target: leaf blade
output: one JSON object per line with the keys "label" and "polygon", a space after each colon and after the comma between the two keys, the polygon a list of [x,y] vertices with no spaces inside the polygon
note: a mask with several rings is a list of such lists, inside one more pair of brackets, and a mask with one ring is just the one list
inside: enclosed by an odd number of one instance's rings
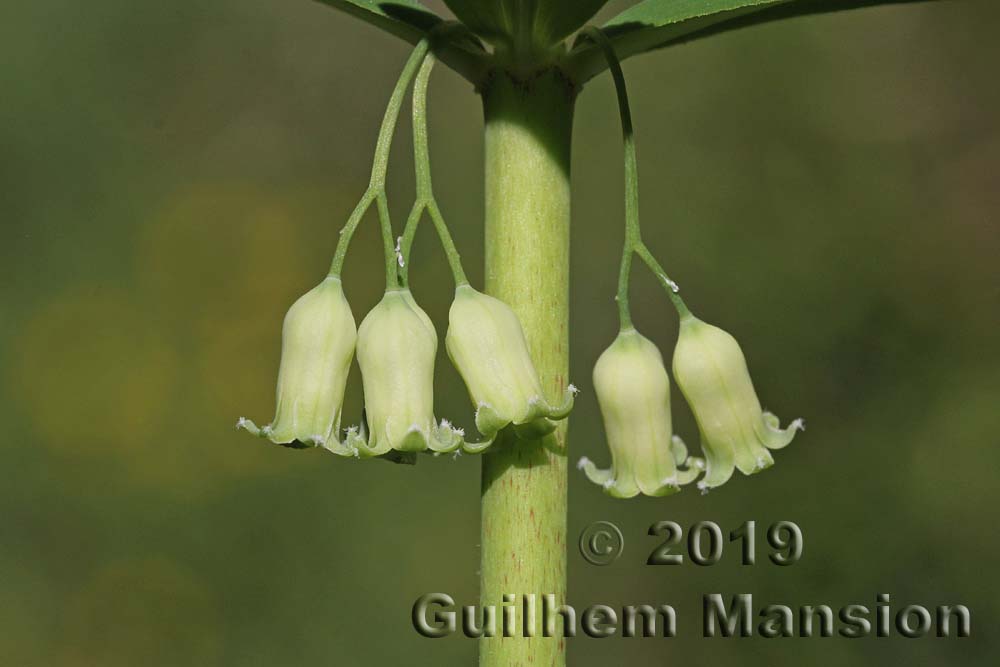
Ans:
{"label": "leaf blade", "polygon": [[[414,45],[445,21],[440,16],[425,7],[417,0],[315,0],[320,3],[326,5],[363,21]],[[469,48],[468,44],[452,41],[435,45],[435,53],[442,62],[471,82],[477,83],[482,76],[485,69],[483,52]]]}
{"label": "leaf blade", "polygon": [[321,3],[332,7],[366,22],[387,32],[411,42],[417,41],[430,29],[443,20],[416,0],[394,0],[386,2],[377,0],[315,0]]}
{"label": "leaf blade", "polygon": [[[624,59],[630,56],[686,42],[735,29],[801,16],[842,11],[880,5],[907,4],[935,0],[644,0],[610,20],[602,27],[611,39],[620,58]],[[604,70],[605,64],[599,50],[591,44],[578,42],[570,55],[568,67],[574,74],[580,84]]]}

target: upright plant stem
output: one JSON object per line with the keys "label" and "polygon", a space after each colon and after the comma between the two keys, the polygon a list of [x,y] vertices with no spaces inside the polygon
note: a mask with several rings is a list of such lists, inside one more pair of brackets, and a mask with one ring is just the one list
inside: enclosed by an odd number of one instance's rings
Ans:
{"label": "upright plant stem", "polygon": [[[483,91],[485,117],[486,291],[511,305],[521,320],[530,349],[549,400],[557,400],[568,385],[568,303],[570,208],[570,150],[573,110],[573,89],[558,72],[551,70],[519,82],[498,71]],[[565,603],[567,495],[566,421],[554,433],[532,442],[508,437],[482,458],[481,600],[484,605],[503,605],[505,594],[535,594],[540,605],[544,594],[553,594],[560,605]],[[562,636],[542,637],[542,627],[536,627],[536,637],[524,637],[521,618],[513,636],[481,639],[480,666],[509,667],[517,665],[558,666],[565,665],[565,644]]]}

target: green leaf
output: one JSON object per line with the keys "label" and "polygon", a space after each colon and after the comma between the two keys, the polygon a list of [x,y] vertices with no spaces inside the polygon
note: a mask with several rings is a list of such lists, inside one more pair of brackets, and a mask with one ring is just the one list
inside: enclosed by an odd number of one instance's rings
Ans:
{"label": "green leaf", "polygon": [[416,0],[317,0],[322,3],[333,7],[367,22],[396,36],[415,43],[430,29],[443,20]]}
{"label": "green leaf", "polygon": [[[922,2],[931,0],[643,0],[609,21],[603,28],[611,39],[620,58],[681,43],[735,29],[793,17],[880,5]],[[606,65],[600,52],[590,41],[578,41],[569,59],[568,68],[581,83],[604,70]]]}
{"label": "green leaf", "polygon": [[[414,45],[427,35],[429,31],[441,24],[443,19],[416,0],[317,0],[317,1],[360,19]],[[437,45],[434,50],[439,59],[458,73],[474,83],[480,80],[485,70],[485,54],[475,37],[459,37]]]}

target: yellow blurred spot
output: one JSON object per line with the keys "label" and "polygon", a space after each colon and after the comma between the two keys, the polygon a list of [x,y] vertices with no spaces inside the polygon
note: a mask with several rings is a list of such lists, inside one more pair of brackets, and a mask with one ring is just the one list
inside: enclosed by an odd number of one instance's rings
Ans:
{"label": "yellow blurred spot", "polygon": [[65,630],[50,639],[60,647],[55,653],[62,656],[59,664],[68,666],[137,667],[150,664],[211,666],[220,662],[221,648],[220,612],[212,591],[194,576],[176,563],[163,558],[122,561],[106,567],[85,584],[63,608]]}
{"label": "yellow blurred spot", "polygon": [[166,423],[168,403],[177,381],[177,353],[173,346],[143,320],[145,315],[124,293],[91,284],[55,299],[30,316],[17,339],[18,356],[8,378],[11,393],[31,419],[35,432],[46,446],[67,452],[104,455],[108,450],[131,457],[145,457]]}
{"label": "yellow blurred spot", "polygon": [[[170,204],[144,224],[138,248],[137,273],[144,296],[155,301],[162,314],[183,317],[184,330],[204,339],[223,335],[230,329],[261,319],[275,328],[280,327],[280,317],[298,294],[306,291],[323,278],[327,267],[322,263],[306,267],[305,257],[309,246],[300,221],[295,220],[290,196],[282,197],[267,189],[246,186],[205,183],[177,195]],[[331,231],[328,241],[331,257],[336,234]]]}

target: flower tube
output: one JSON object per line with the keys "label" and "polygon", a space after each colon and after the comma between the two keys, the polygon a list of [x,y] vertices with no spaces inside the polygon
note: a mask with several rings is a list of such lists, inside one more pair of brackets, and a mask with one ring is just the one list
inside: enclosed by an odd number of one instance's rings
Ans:
{"label": "flower tube", "polygon": [[413,452],[429,450],[440,453],[455,451],[461,447],[464,451],[477,451],[478,445],[463,442],[463,430],[454,428],[446,421],[437,424],[434,415],[433,375],[438,339],[432,322],[406,288],[390,288],[363,321],[359,330],[358,359],[362,374],[365,398],[366,428],[364,432],[351,434],[348,444],[357,448],[361,457],[380,456],[392,451]]}
{"label": "flower tube", "polygon": [[791,442],[796,432],[804,428],[803,420],[795,419],[786,429],[781,429],[776,416],[763,410],[753,387],[744,355],[735,338],[721,328],[705,323],[689,313],[681,319],[680,331],[673,359],[674,376],[697,420],[707,467],[705,476],[698,484],[703,491],[722,485],[732,476],[734,469],[738,469],[744,474],[753,474],[773,465],[773,458],[769,450],[783,448]]}
{"label": "flower tube", "polygon": [[446,349],[453,363],[463,378],[476,409],[476,425],[480,432],[490,438],[507,425],[513,425],[516,432],[526,437],[536,437],[555,430],[555,422],[566,417],[572,408],[575,389],[571,384],[565,391],[562,405],[552,406],[545,399],[539,377],[531,358],[521,324],[512,309],[501,301],[463,284],[458,287],[449,314],[449,326],[446,336]]}
{"label": "flower tube", "polygon": [[343,398],[357,338],[357,326],[338,277],[329,276],[324,281],[302,296],[294,303],[285,316],[282,332],[282,350],[277,385],[276,415],[269,425],[259,428],[250,420],[241,418],[236,426],[278,444],[293,447],[325,446],[337,453],[347,453],[339,438]]}
{"label": "flower tube", "polygon": [[631,327],[620,332],[616,339],[600,356],[594,368],[593,380],[612,456],[612,468],[600,470],[584,456],[578,464],[591,481],[601,485],[610,496],[626,499],[641,494],[651,496],[665,496],[679,491],[681,486],[694,480],[703,469],[700,459],[689,459],[684,443],[672,433],[669,378],[660,352],[654,344]]}

